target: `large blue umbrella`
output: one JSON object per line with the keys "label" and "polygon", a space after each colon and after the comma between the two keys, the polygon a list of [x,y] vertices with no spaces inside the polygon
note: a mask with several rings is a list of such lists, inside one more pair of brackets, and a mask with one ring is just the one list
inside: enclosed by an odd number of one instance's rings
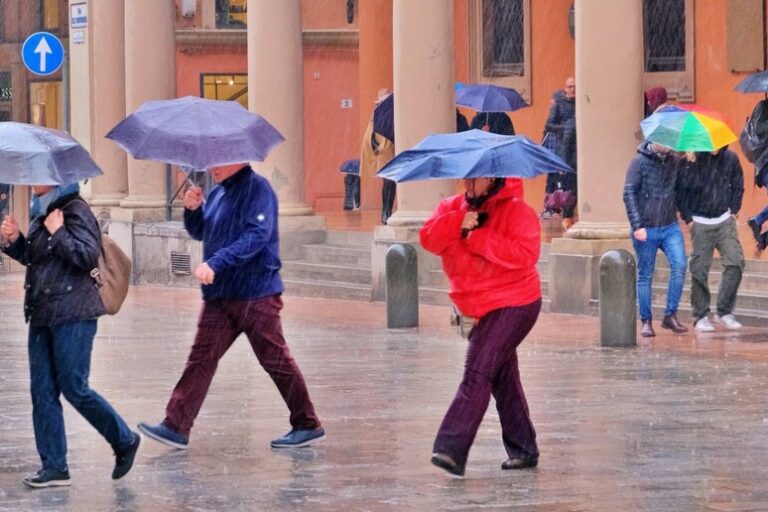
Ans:
{"label": "large blue umbrella", "polygon": [[542,174],[556,172],[574,172],[572,168],[552,152],[523,136],[511,136],[499,135],[476,129],[458,133],[429,135],[414,147],[399,154],[378,172],[377,176],[399,182],[436,179],[455,179],[489,177],[514,177],[531,178]]}
{"label": "large blue umbrella", "polygon": [[74,183],[103,174],[100,169],[91,158],[88,152],[73,138],[67,132],[24,123],[10,122],[0,122],[0,183],[24,185],[65,185]]}
{"label": "large blue umbrella", "polygon": [[768,93],[768,71],[762,71],[764,72],[755,73],[748,76],[738,83],[734,88],[734,90],[744,93]]}
{"label": "large blue umbrella", "polygon": [[114,141],[135,158],[161,161],[199,170],[207,170],[215,166],[252,161],[263,161],[272,149],[285,139],[269,122],[260,116],[247,110],[237,102],[212,100],[188,96],[176,99],[148,101],[111,130],[106,137]]}
{"label": "large blue umbrella", "polygon": [[486,84],[472,84],[464,87],[456,92],[456,105],[467,107],[475,110],[485,112],[510,112],[524,108],[529,106],[518,92],[514,89]]}
{"label": "large blue umbrella", "polygon": [[393,142],[395,141],[394,124],[394,94],[390,94],[374,108],[373,117],[373,131]]}

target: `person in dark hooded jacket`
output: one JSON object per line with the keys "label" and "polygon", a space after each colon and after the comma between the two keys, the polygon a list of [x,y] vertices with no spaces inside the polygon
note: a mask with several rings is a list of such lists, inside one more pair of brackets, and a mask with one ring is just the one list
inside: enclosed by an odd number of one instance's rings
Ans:
{"label": "person in dark hooded jacket", "polygon": [[691,230],[692,252],[690,256],[691,298],[695,331],[710,332],[716,330],[709,319],[710,307],[710,292],[708,280],[714,249],[719,252],[723,269],[721,282],[718,293],[717,313],[714,318],[715,322],[733,331],[742,327],[733,314],[739,286],[745,264],[743,251],[738,236],[736,217],[741,208],[744,189],[743,171],[737,155],[726,147],[711,153],[696,153],[680,169],[677,204],[685,224],[692,224]]}
{"label": "person in dark hooded jacket", "polygon": [[652,324],[651,289],[657,251],[662,250],[668,259],[670,272],[667,294],[667,301],[661,326],[676,333],[687,332],[687,328],[679,322],[676,316],[683,287],[686,268],[686,260],[683,236],[677,221],[676,196],[678,184],[678,162],[669,149],[654,143],[646,141],[638,147],[638,153],[628,168],[623,195],[626,210],[631,229],[630,235],[637,257],[637,296],[642,326],[641,335],[645,337],[656,336]]}
{"label": "person in dark hooded jacket", "polygon": [[470,124],[470,129],[477,129],[501,135],[515,135],[515,130],[511,119],[505,112],[478,112],[473,118]]}
{"label": "person in dark hooded jacket", "polygon": [[4,252],[26,266],[24,311],[29,327],[28,345],[35,440],[43,468],[24,479],[24,484],[33,488],[70,485],[63,411],[60,400],[61,394],[110,443],[117,458],[111,478],[120,479],[131,469],[140,441],[140,436],[133,432],[107,401],[88,386],[93,341],[97,328],[97,319],[105,310],[90,272],[97,267],[100,250],[100,233],[97,221],[87,204],[80,197],[78,184],[64,186],[34,186],[30,212],[31,222],[27,236],[21,234],[13,215],[5,216],[1,230],[5,245]]}

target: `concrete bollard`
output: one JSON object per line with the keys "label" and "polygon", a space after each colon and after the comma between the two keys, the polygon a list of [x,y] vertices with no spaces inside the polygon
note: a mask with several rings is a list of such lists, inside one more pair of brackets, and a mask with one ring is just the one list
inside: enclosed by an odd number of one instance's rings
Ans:
{"label": "concrete bollard", "polygon": [[387,324],[387,328],[396,328],[417,327],[419,322],[418,313],[418,267],[416,250],[409,244],[394,244],[387,251],[385,260]]}
{"label": "concrete bollard", "polygon": [[599,307],[601,347],[631,347],[636,346],[636,266],[634,257],[628,250],[608,250],[601,258],[599,262],[600,275],[599,282]]}

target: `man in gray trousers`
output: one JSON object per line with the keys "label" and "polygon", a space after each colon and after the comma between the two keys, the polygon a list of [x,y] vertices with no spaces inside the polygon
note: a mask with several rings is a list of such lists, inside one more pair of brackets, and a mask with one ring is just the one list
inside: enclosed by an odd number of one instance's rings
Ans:
{"label": "man in gray trousers", "polygon": [[726,147],[711,153],[695,153],[688,158],[679,175],[678,206],[684,221],[691,226],[692,252],[689,259],[689,267],[692,279],[691,298],[695,331],[700,332],[711,332],[716,329],[709,318],[710,308],[710,290],[708,280],[714,250],[719,251],[722,267],[722,277],[718,293],[717,310],[713,321],[731,331],[742,327],[733,314],[737,295],[745,264],[742,247],[738,238],[736,217],[741,207],[744,190],[743,170],[735,153]]}

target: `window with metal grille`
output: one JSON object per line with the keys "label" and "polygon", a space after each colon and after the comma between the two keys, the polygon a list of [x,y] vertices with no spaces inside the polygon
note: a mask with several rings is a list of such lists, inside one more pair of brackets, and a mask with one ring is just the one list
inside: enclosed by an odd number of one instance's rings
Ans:
{"label": "window with metal grille", "polygon": [[524,11],[523,0],[483,0],[483,51],[484,65],[483,74],[490,77],[499,76],[522,76],[525,72],[524,37]]}
{"label": "window with metal grille", "polygon": [[645,44],[645,72],[653,72],[684,71],[686,67],[686,25],[685,0],[644,0],[643,7],[644,38]]}

